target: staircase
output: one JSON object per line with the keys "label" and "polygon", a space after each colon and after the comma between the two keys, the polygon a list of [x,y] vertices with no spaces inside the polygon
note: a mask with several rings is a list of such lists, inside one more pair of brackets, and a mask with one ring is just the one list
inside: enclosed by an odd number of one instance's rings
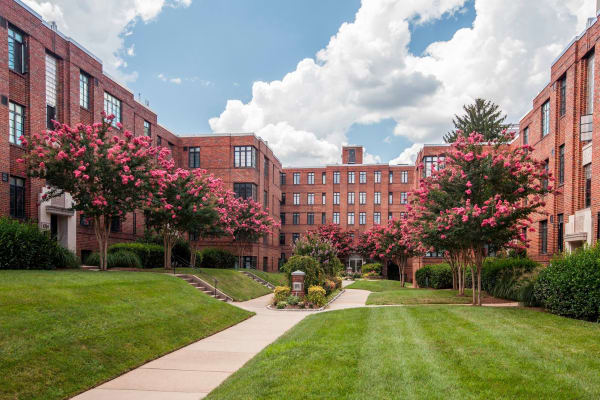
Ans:
{"label": "staircase", "polygon": [[274,290],[275,286],[269,282],[263,279],[248,271],[242,271],[242,273],[257,282],[270,289],[270,290]]}
{"label": "staircase", "polygon": [[232,302],[234,299],[227,295],[218,289],[215,289],[214,287],[198,277],[194,275],[184,274],[177,274],[176,276],[184,280],[194,287],[208,295],[224,302]]}

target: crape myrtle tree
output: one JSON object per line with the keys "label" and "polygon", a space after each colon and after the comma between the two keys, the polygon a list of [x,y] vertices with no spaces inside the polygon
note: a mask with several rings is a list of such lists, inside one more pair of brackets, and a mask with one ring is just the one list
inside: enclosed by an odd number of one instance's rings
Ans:
{"label": "crape myrtle tree", "polygon": [[336,250],[338,258],[344,262],[346,262],[351,253],[354,251],[354,241],[350,232],[342,230],[338,224],[328,224],[326,225],[321,225],[317,230],[318,235],[332,244]]}
{"label": "crape myrtle tree", "polygon": [[[144,209],[144,213],[148,226],[152,227],[163,239],[164,251],[164,269],[171,269],[172,250],[176,240],[191,232],[199,232],[211,226],[218,226],[224,218],[223,213],[218,205],[218,196],[222,191],[222,182],[202,169],[191,170],[176,168],[170,152],[167,148],[162,148],[158,157],[159,167],[151,171],[150,185],[152,189],[148,194]],[[192,267],[195,263],[195,248],[193,248],[190,260]]]}
{"label": "crape myrtle tree", "polygon": [[[117,136],[112,123],[115,116],[103,114],[103,122],[90,125],[77,124],[74,128],[67,125],[55,123],[55,129],[33,134],[29,140],[22,136],[21,140],[27,151],[25,156],[17,161],[26,163],[28,176],[44,179],[50,190],[44,194],[44,199],[61,196],[65,192],[72,196],[74,203],[73,208],[94,221],[94,229],[100,251],[100,269],[107,270],[106,258],[110,228],[114,218],[124,219],[126,214],[139,208],[147,197],[149,172],[153,167],[153,162],[158,150],[151,146],[151,139],[146,136],[135,136],[127,130]],[[122,125],[117,122],[116,127],[121,131]]]}
{"label": "crape myrtle tree", "polygon": [[543,197],[552,190],[549,183],[552,178],[544,163],[531,158],[532,147],[528,145],[512,148],[505,145],[512,135],[495,140],[485,142],[482,134],[474,133],[467,138],[459,136],[445,155],[445,166],[430,177],[423,179],[419,189],[415,190],[416,198],[412,201],[411,218],[422,223],[421,228],[416,230],[416,240],[431,240],[430,236],[438,236],[440,249],[445,249],[445,240],[449,239],[448,246],[459,239],[462,243],[463,255],[474,268],[473,280],[476,280],[476,293],[474,304],[481,305],[481,269],[488,249],[499,250],[509,248],[523,249],[527,243],[525,231],[531,224],[530,214],[538,212],[545,205]]}
{"label": "crape myrtle tree", "polygon": [[336,277],[343,267],[341,262],[337,256],[337,251],[331,242],[315,232],[308,232],[303,235],[294,243],[293,254],[303,256],[309,256],[318,261],[322,268],[324,273],[328,277]]}
{"label": "crape myrtle tree", "polygon": [[238,267],[242,268],[242,257],[246,248],[260,239],[272,233],[274,229],[280,226],[268,213],[268,209],[263,209],[262,205],[252,199],[245,199],[238,197],[231,191],[227,191],[224,196],[221,204],[223,209],[222,216],[222,222],[226,233],[232,237],[237,251],[238,261]]}

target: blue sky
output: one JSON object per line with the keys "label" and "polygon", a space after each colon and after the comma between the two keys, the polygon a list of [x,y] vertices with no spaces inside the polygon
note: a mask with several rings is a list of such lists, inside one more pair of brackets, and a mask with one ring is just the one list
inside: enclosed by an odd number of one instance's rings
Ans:
{"label": "blue sky", "polygon": [[[223,112],[227,99],[251,100],[252,82],[277,80],[294,69],[299,61],[307,57],[314,57],[316,52],[325,47],[342,23],[351,22],[360,6],[360,0],[307,0],[303,1],[243,0],[204,1],[195,1],[187,8],[167,8],[158,19],[147,24],[138,24],[125,39],[125,48],[134,46],[135,56],[127,58],[127,69],[138,72],[138,79],[129,85],[135,93],[150,101],[151,108],[158,113],[160,123],[177,133],[211,132],[207,121]],[[370,153],[380,155],[382,162],[387,162],[413,143],[409,139],[393,135],[394,120],[388,119],[379,123],[369,124],[354,124],[348,132],[348,143],[364,144]],[[471,25],[474,18],[473,2],[469,2],[464,11],[424,25],[411,24],[412,39],[409,48],[412,54],[421,55],[431,42],[450,39],[457,29]],[[174,78],[182,79],[181,85],[167,81]],[[166,83],[157,78],[160,73],[166,78]]]}

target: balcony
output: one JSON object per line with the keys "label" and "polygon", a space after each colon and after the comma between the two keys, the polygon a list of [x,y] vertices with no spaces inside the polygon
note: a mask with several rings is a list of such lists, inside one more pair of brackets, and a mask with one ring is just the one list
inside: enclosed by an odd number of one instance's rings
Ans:
{"label": "balcony", "polygon": [[573,215],[569,215],[565,228],[565,236],[564,238],[566,246],[566,250],[570,252],[586,244],[591,245],[592,234],[593,230],[591,209],[587,208],[579,210]]}
{"label": "balcony", "polygon": [[583,141],[590,141],[592,140],[593,132],[593,116],[594,115],[591,114],[587,115],[582,115],[580,121],[580,140]]}

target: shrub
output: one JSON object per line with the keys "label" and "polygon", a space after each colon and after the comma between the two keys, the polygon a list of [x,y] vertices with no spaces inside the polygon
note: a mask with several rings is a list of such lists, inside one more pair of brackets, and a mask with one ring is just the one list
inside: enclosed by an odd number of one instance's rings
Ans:
{"label": "shrub", "polygon": [[[186,261],[190,259],[191,253],[189,243],[185,240],[179,237],[175,243],[172,250],[172,254]],[[149,233],[151,231],[146,231],[143,237],[137,240],[137,242],[147,244],[154,244],[159,245],[164,248],[164,243],[162,237],[158,235]]]}
{"label": "shrub", "polygon": [[361,268],[363,274],[368,274],[374,272],[376,273],[370,275],[381,275],[382,267],[381,263],[370,263],[368,264],[364,264]]}
{"label": "shrub", "polygon": [[202,251],[202,260],[201,264],[202,268],[212,268],[227,269],[234,268],[236,259],[235,255],[229,251],[217,248],[207,248]]}
{"label": "shrub", "polygon": [[541,271],[535,285],[535,295],[550,312],[564,316],[598,322],[600,310],[600,244],[594,247],[580,250],[569,254],[565,254],[552,260],[549,266]]}
{"label": "shrub", "polygon": [[352,274],[352,278],[354,279],[358,279],[362,277],[362,274],[359,272],[355,272]]}
{"label": "shrub", "polygon": [[285,300],[287,304],[292,305],[296,305],[299,303],[300,299],[299,297],[294,295],[289,295],[291,296],[288,296],[286,300]]}
{"label": "shrub", "polygon": [[278,310],[279,309],[285,309],[287,307],[287,303],[285,301],[281,301],[279,302],[278,302],[276,306]]}
{"label": "shrub", "polygon": [[336,289],[336,285],[334,281],[328,279],[326,280],[325,281],[324,286],[323,286],[325,290],[327,295],[328,295]]}
{"label": "shrub", "polygon": [[78,267],[79,262],[76,256],[66,249],[60,246],[55,240],[51,238],[48,232],[44,232],[39,229],[37,225],[30,223],[26,223],[7,218],[0,218],[0,243],[2,246],[2,251],[0,251],[0,269],[49,269]]}
{"label": "shrub", "polygon": [[282,267],[282,271],[287,274],[288,280],[291,287],[291,273],[298,270],[305,272],[304,288],[315,285],[317,286],[323,283],[323,272],[318,262],[310,256],[298,256],[296,255],[291,257]]}
{"label": "shrub", "polygon": [[128,243],[118,243],[110,246],[108,250],[109,253],[115,253],[121,251],[128,251],[136,254],[140,260],[142,268],[160,268],[164,266],[164,250],[161,245],[149,243],[130,242]]}
{"label": "shrub", "polygon": [[342,287],[342,279],[340,277],[336,276],[334,277],[332,277],[332,279],[334,282],[337,289],[343,288]]}
{"label": "shrub", "polygon": [[276,286],[274,290],[274,302],[277,303],[281,301],[284,301],[290,294],[290,288],[286,286]]}
{"label": "shrub", "polygon": [[[107,254],[107,268],[143,268],[140,260],[136,253],[130,251],[124,250],[113,252]],[[95,266],[100,266],[100,257],[98,252],[94,252],[88,256],[86,260],[86,265]]]}
{"label": "shrub", "polygon": [[293,255],[304,256],[308,256],[314,258],[320,265],[325,276],[335,276],[343,269],[343,265],[337,256],[337,251],[332,242],[320,236],[318,233],[312,232],[304,235],[294,243]]}
{"label": "shrub", "polygon": [[201,268],[202,264],[203,256],[203,252],[201,251],[196,251],[196,258],[194,267],[199,268]]}
{"label": "shrub", "polygon": [[452,288],[452,272],[450,266],[444,262],[440,264],[433,264],[425,266],[416,271],[415,275],[418,286],[423,288],[427,287],[437,289],[443,289]]}
{"label": "shrub", "polygon": [[319,286],[310,286],[308,290],[307,300],[311,303],[318,307],[321,307],[325,305],[326,293],[325,289]]}

